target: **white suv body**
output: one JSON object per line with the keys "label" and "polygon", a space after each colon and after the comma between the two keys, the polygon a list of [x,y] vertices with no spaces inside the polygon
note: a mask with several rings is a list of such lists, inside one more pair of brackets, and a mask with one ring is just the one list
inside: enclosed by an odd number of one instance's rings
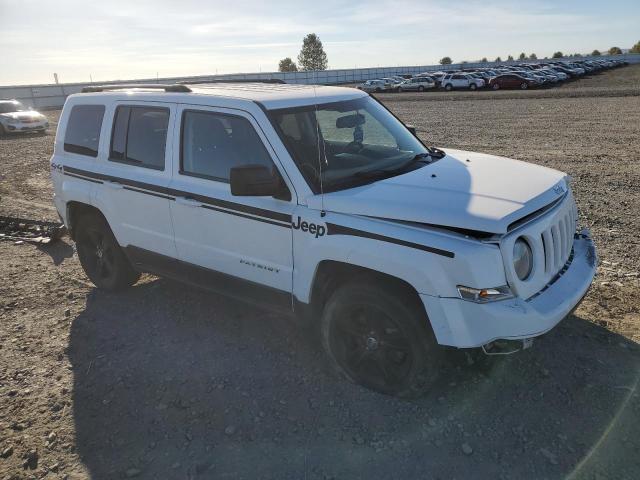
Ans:
{"label": "white suv body", "polygon": [[[423,342],[462,348],[485,347],[500,339],[522,341],[545,333],[571,312],[585,294],[595,273],[595,250],[587,233],[576,234],[577,209],[565,173],[492,155],[426,147],[373,97],[352,88],[249,84],[220,84],[196,86],[171,86],[165,91],[145,88],[74,94],[67,99],[60,119],[51,164],[57,210],[78,244],[78,254],[90,278],[98,285],[108,256],[133,269],[173,277],[321,321],[325,348],[346,377],[383,392],[406,395],[416,387],[378,385],[339,360],[331,323],[349,298],[370,298],[373,303],[392,293],[403,300],[392,308],[401,318],[404,306],[413,305]],[[372,327],[354,340],[369,355],[389,347]],[[103,221],[102,244],[81,231]],[[388,160],[372,169],[360,168],[385,153]],[[264,191],[269,181],[258,174],[269,170],[278,186]],[[384,286],[371,298],[362,290],[379,284]],[[407,167],[392,173],[400,158]],[[382,337],[395,329],[384,327]],[[257,182],[241,183],[257,175]],[[128,285],[138,279],[131,272]],[[341,288],[350,293],[341,298]]]}
{"label": "white suv body", "polygon": [[429,77],[414,77],[404,81],[398,85],[398,92],[407,91],[422,91],[435,88],[435,82]]}
{"label": "white suv body", "polygon": [[462,72],[447,74],[442,80],[441,85],[445,90],[460,89],[469,89],[474,90],[485,86],[485,81]]}

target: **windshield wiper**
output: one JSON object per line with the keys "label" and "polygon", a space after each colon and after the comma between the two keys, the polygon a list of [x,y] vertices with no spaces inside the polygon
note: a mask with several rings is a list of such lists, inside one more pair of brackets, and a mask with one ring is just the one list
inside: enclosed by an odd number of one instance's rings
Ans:
{"label": "windshield wiper", "polygon": [[424,158],[431,157],[431,153],[423,152],[416,155],[409,160],[398,166],[393,168],[381,169],[365,170],[359,171],[353,174],[353,177],[360,178],[380,178],[380,179],[388,177],[407,170]]}

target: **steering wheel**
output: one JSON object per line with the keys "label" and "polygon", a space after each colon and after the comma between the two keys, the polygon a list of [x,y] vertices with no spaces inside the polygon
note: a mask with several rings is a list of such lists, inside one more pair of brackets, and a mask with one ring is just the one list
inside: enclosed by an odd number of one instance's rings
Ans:
{"label": "steering wheel", "polygon": [[363,145],[361,141],[351,141],[346,147],[346,151],[349,153],[358,153],[363,149]]}

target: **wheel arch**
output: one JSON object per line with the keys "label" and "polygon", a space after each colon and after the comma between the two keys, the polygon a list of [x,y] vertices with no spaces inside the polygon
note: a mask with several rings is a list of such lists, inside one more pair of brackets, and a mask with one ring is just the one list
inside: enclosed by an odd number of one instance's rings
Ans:
{"label": "wheel arch", "polygon": [[351,263],[335,260],[324,260],[318,263],[311,285],[309,302],[304,309],[307,320],[316,320],[321,313],[327,301],[335,291],[348,282],[359,278],[363,281],[372,282],[394,290],[408,301],[413,302],[427,314],[418,292],[415,287],[405,280],[396,276]]}
{"label": "wheel arch", "polygon": [[102,218],[108,224],[107,220],[103,213],[95,206],[83,202],[75,201],[68,201],[66,207],[67,229],[72,239],[75,240],[75,228],[80,217],[86,214],[92,214]]}

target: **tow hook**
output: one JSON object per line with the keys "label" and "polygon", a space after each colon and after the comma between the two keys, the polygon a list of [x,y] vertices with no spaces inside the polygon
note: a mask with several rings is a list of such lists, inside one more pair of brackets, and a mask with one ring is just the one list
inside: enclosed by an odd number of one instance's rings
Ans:
{"label": "tow hook", "polygon": [[534,338],[524,338],[526,339],[512,340],[502,339],[487,343],[481,347],[483,351],[486,355],[510,355],[529,348],[533,345]]}

